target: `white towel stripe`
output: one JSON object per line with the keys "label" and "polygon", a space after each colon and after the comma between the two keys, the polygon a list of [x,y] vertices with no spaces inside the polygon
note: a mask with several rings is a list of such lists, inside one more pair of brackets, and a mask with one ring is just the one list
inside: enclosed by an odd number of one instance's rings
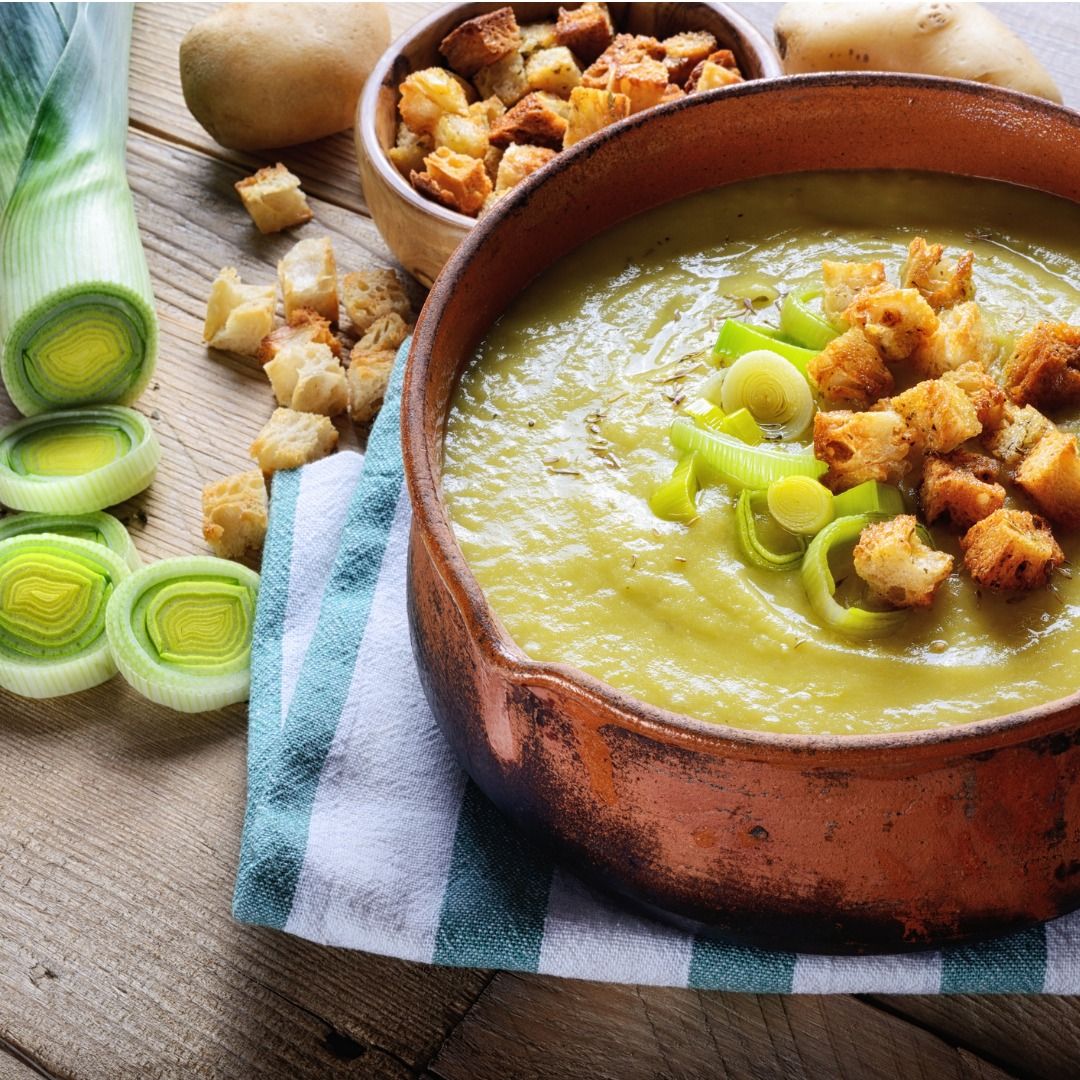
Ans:
{"label": "white towel stripe", "polygon": [[939,993],[942,962],[938,951],[898,955],[854,957],[798,955],[792,981],[792,992],[810,994],[843,994],[884,992],[902,994]]}

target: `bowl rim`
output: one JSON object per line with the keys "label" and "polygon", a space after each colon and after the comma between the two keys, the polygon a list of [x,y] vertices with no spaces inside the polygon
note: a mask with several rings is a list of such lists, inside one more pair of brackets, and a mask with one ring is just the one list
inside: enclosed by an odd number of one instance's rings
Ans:
{"label": "bowl rim", "polygon": [[[441,315],[454,296],[456,277],[502,220],[525,206],[534,188],[561,172],[544,170],[519,184],[467,234],[436,279],[415,328],[405,370],[400,419],[403,463],[413,514],[413,525],[470,631],[473,646],[512,684],[568,692],[619,716],[625,725],[651,738],[744,757],[782,762],[823,753],[839,754],[853,767],[860,757],[881,762],[880,751],[893,751],[889,764],[905,760],[897,751],[917,758],[954,748],[957,755],[1004,748],[1057,730],[1062,712],[1080,724],[1080,689],[1070,695],[1021,710],[947,727],[845,735],[761,731],[710,721],[651,704],[568,663],[531,659],[515,641],[487,600],[458,543],[425,434],[425,405],[432,351]],[[1032,95],[977,82],[934,76],[894,73],[844,72],[804,74],[748,81],[725,89],[728,98],[820,88],[882,86],[918,92],[947,90],[1020,107],[1072,125],[1080,138],[1080,112]],[[717,99],[713,95],[695,95],[637,115],[601,131],[563,152],[566,162],[585,155],[660,113],[708,107]],[[441,448],[446,433],[434,439]]]}
{"label": "bowl rim", "polygon": [[[450,3],[442,6],[407,29],[392,42],[379,58],[366,81],[357,105],[355,125],[361,150],[379,176],[396,194],[414,207],[447,224],[469,232],[480,219],[450,209],[420,195],[391,163],[377,137],[375,129],[377,102],[384,82],[405,45],[417,39],[446,18],[456,9],[470,7],[472,3]],[[743,15],[727,4],[706,2],[706,6],[717,12],[739,33],[749,41],[765,72],[761,77],[746,81],[757,83],[781,77],[782,69],[778,54],[762,33]],[[736,87],[723,87],[703,92],[714,96]],[[609,126],[616,127],[634,118],[630,117]],[[653,113],[658,105],[642,113]]]}

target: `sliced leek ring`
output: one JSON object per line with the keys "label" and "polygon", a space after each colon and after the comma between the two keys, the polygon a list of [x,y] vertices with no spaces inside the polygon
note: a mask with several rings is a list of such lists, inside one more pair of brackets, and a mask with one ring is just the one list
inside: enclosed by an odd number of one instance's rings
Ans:
{"label": "sliced leek ring", "polygon": [[205,712],[247,699],[250,685],[250,651],[259,578],[255,572],[230,561],[205,556],[164,560],[136,571],[114,594],[105,619],[108,637],[119,670],[127,682],[148,699],[181,712]]}
{"label": "sliced leek ring", "polygon": [[25,512],[0,518],[0,541],[13,536],[50,534],[70,537],[104,545],[122,558],[133,571],[142,565],[141,558],[127,530],[119,520],[111,515],[101,512],[78,515],[68,514],[48,514]]}
{"label": "sliced leek ring", "polygon": [[730,414],[744,407],[766,431],[781,439],[795,438],[804,432],[813,418],[814,408],[813,396],[806,380],[791,363],[775,351],[764,349],[742,354],[727,371],[722,385],[721,406],[724,412]]}
{"label": "sliced leek ring", "polygon": [[15,509],[47,513],[83,514],[121,502],[146,488],[153,479],[160,456],[160,446],[148,420],[138,412],[122,406],[94,406],[39,415],[12,424],[0,430],[0,503]]}
{"label": "sliced leek ring", "polygon": [[13,536],[0,542],[0,687],[30,698],[54,697],[87,689],[108,680],[116,671],[105,631],[107,606],[118,587],[131,573],[126,561],[107,546],[82,539],[49,534]]}

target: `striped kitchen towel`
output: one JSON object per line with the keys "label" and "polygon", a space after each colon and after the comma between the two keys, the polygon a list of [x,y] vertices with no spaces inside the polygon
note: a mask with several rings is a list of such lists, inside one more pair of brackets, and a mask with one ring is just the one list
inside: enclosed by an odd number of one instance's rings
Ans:
{"label": "striped kitchen towel", "polygon": [[275,478],[256,623],[250,715],[248,801],[234,907],[236,917],[325,943],[440,964],[509,969],[607,981],[757,992],[859,993],[1006,992],[1080,993],[1080,913],[988,944],[905,956],[830,958],[734,946],[693,937],[630,912],[565,872],[510,826],[460,770],[432,719],[413,663],[406,617],[405,580],[410,508],[403,481],[398,417],[404,349],[364,457],[346,452]]}

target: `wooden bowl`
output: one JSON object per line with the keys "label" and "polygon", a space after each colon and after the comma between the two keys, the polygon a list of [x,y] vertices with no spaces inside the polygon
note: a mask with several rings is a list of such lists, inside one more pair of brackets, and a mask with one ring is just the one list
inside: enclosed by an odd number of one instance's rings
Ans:
{"label": "wooden bowl", "polygon": [[832,74],[749,83],[715,97],[687,99],[577,146],[513,193],[469,235],[436,282],[416,329],[405,382],[402,418],[405,467],[414,512],[408,598],[414,644],[427,695],[446,737],[477,784],[518,826],[545,840],[582,874],[683,925],[758,945],[820,952],[897,951],[971,940],[1044,920],[1080,907],[1080,694],[1018,713],[943,730],[850,737],[774,735],[709,724],[643,703],[569,666],[530,660],[511,639],[486,601],[455,540],[440,482],[444,425],[457,378],[492,323],[533,277],[584,242],[631,215],[718,184],[772,174],[829,169],[914,169],[996,178],[1080,201],[1080,114],[1024,95],[969,83],[915,76]]}
{"label": "wooden bowl", "polygon": [[[446,64],[437,47],[451,29],[470,18],[506,5],[498,3],[465,3],[450,5],[412,27],[387,49],[371,73],[358,105],[355,138],[362,187],[366,203],[384,240],[403,266],[425,286],[429,286],[459,243],[476,223],[476,219],[451,210],[420,195],[391,163],[385,152],[396,143],[398,86],[413,71]],[[747,80],[779,76],[782,70],[778,56],[761,34],[745,19],[724,3],[609,3],[614,23],[620,31],[664,37],[685,30],[706,30],[714,34],[720,46],[732,50]],[[520,22],[554,18],[561,4],[555,3],[511,3]]]}

